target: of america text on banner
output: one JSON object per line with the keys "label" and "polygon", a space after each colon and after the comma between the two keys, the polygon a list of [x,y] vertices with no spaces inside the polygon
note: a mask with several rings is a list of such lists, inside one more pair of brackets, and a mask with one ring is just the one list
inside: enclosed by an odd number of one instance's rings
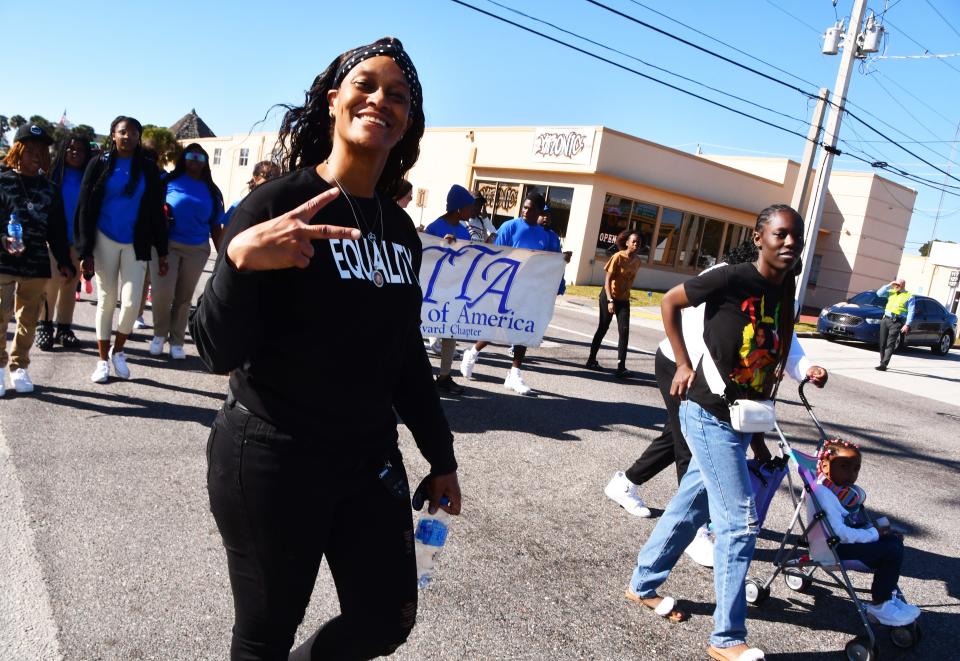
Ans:
{"label": "of america text on banner", "polygon": [[558,253],[511,248],[461,240],[449,245],[445,240],[422,233],[423,257],[420,273],[423,302],[421,313],[421,328],[423,336],[453,338],[472,341],[484,340],[504,344],[516,344],[531,347],[539,346],[552,315],[558,287],[564,272],[564,257]]}

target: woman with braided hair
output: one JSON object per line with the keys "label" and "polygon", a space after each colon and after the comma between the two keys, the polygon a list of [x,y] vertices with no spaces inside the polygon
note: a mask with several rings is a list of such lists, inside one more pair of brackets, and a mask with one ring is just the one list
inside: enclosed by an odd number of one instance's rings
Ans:
{"label": "woman with braided hair", "polygon": [[339,55],[313,82],[301,107],[288,106],[278,139],[277,160],[288,173],[253,190],[238,206],[227,226],[217,263],[190,324],[201,357],[212,371],[231,374],[227,400],[214,422],[208,441],[208,488],[212,510],[226,549],[235,609],[231,659],[286,659],[309,601],[321,560],[325,557],[337,587],[341,610],[289,655],[289,659],[367,659],[392,653],[405,641],[417,618],[417,585],[410,494],[398,444],[397,413],[402,418],[431,469],[423,484],[431,509],[459,513],[461,501],[451,434],[440,404],[420,334],[421,291],[417,277],[421,261],[421,242],[412,221],[393,199],[404,175],[417,161],[424,124],[422,92],[415,68],[398,40],[389,37]]}

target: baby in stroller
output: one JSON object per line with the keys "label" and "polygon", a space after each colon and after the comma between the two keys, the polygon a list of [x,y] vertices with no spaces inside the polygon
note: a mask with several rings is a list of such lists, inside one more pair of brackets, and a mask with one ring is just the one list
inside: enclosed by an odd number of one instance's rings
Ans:
{"label": "baby in stroller", "polygon": [[812,493],[825,514],[830,527],[840,542],[833,549],[842,561],[857,561],[873,572],[873,580],[871,589],[872,603],[864,605],[868,616],[884,625],[901,627],[913,623],[920,614],[920,609],[906,602],[897,586],[904,552],[902,535],[894,531],[882,516],[876,523],[871,522],[863,510],[864,491],[855,485],[861,468],[862,455],[859,447],[853,443],[836,439],[828,439],[823,444],[818,456],[817,480]]}

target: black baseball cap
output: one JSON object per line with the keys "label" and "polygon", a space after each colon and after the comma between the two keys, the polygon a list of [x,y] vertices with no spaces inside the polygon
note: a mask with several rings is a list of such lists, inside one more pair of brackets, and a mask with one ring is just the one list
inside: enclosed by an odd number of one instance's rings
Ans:
{"label": "black baseball cap", "polygon": [[53,140],[41,126],[34,124],[25,124],[19,127],[15,135],[14,142],[20,142],[33,139],[42,141],[48,146],[52,144]]}

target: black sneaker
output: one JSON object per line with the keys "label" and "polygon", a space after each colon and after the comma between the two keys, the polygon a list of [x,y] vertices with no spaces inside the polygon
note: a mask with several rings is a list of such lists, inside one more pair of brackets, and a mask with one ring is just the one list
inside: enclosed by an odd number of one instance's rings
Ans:
{"label": "black sneaker", "polygon": [[437,390],[442,393],[452,396],[458,396],[463,393],[464,388],[456,383],[450,375],[443,377],[437,377],[435,383]]}
{"label": "black sneaker", "polygon": [[40,322],[37,327],[35,338],[35,345],[42,351],[48,351],[52,350],[54,344],[53,333],[53,323],[48,321],[49,322]]}
{"label": "black sneaker", "polygon": [[585,364],[585,368],[597,371],[602,371],[603,369],[596,359],[588,359]]}
{"label": "black sneaker", "polygon": [[82,343],[75,335],[70,327],[59,327],[54,338],[54,343],[60,343],[65,348],[76,348],[80,347]]}
{"label": "black sneaker", "polygon": [[621,379],[625,379],[629,378],[630,372],[623,366],[618,366],[614,374],[616,378]]}

